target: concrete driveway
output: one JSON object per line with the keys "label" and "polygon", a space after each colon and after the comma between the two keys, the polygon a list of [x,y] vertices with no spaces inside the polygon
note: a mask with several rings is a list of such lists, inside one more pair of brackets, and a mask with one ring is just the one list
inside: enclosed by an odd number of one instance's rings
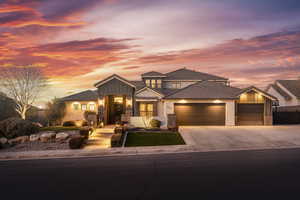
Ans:
{"label": "concrete driveway", "polygon": [[179,128],[179,131],[182,135],[187,144],[194,146],[195,150],[203,151],[220,150],[229,150],[248,149],[281,148],[287,148],[300,147],[300,126],[296,125],[291,126],[234,126],[230,127],[218,126],[183,126]]}

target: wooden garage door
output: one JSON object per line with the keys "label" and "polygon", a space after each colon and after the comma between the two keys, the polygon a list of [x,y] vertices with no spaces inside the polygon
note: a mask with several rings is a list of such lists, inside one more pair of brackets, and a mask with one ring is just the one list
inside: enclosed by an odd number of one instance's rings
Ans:
{"label": "wooden garage door", "polygon": [[177,120],[177,124],[180,125],[225,125],[225,104],[202,103],[191,103],[189,104],[175,104],[175,112]]}
{"label": "wooden garage door", "polygon": [[264,104],[238,104],[237,109],[237,121],[238,125],[263,125],[264,119]]}

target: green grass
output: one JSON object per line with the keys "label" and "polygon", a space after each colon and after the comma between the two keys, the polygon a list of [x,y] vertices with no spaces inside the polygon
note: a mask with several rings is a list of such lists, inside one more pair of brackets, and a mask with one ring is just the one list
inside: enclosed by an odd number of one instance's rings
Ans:
{"label": "green grass", "polygon": [[144,146],[151,146],[170,145],[181,145],[185,144],[185,143],[180,134],[181,133],[175,132],[130,132],[128,134],[125,146],[127,147]]}
{"label": "green grass", "polygon": [[48,127],[43,127],[39,130],[42,131],[51,131],[60,132],[67,131],[77,130],[81,129],[78,127],[72,126],[74,127],[70,127],[56,126],[52,126]]}

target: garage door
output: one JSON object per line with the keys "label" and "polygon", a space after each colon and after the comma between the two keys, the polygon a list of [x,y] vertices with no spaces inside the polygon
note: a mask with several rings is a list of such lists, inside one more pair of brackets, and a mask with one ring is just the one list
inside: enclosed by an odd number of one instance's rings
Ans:
{"label": "garage door", "polygon": [[180,125],[225,125],[225,104],[202,103],[191,103],[189,104],[175,104],[175,112],[177,120],[177,124]]}
{"label": "garage door", "polygon": [[238,104],[237,109],[237,121],[238,125],[263,125],[264,119],[264,104]]}

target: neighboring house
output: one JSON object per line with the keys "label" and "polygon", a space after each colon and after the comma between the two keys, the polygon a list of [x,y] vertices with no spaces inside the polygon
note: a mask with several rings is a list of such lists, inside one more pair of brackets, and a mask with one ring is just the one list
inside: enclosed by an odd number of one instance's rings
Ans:
{"label": "neighboring house", "polygon": [[272,84],[271,84],[267,87],[266,92],[267,92],[278,99],[278,102],[279,106],[300,106],[300,79],[296,80],[277,80]]}
{"label": "neighboring house", "polygon": [[178,125],[271,125],[272,123],[272,102],[277,99],[269,94],[253,86],[245,89],[231,87],[227,78],[220,77],[183,68],[178,70],[163,74],[158,72],[148,72],[141,75],[141,81],[131,81],[115,74],[104,79],[95,84],[96,90],[89,90],[66,97],[61,99],[66,102],[67,108],[67,114],[64,120],[83,120],[83,114],[85,110],[92,110],[97,112],[100,121],[102,121],[106,124],[114,124],[118,121],[128,118],[132,124],[139,126],[143,126],[143,119],[147,117],[152,118],[156,118],[162,121],[162,126],[167,127],[169,114],[175,114]]}

